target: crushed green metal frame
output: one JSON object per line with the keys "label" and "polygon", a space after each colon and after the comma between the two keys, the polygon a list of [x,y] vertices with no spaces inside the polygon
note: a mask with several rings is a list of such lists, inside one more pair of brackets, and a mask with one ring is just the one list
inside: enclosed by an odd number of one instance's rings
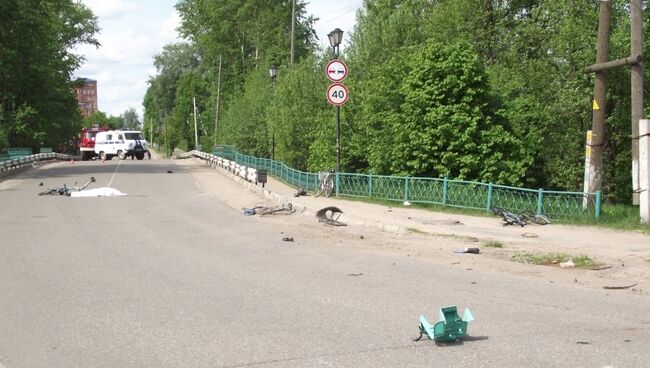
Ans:
{"label": "crushed green metal frame", "polygon": [[466,308],[462,319],[458,314],[456,306],[448,306],[440,309],[438,322],[433,325],[429,323],[424,315],[420,315],[420,325],[419,323],[420,336],[414,341],[419,341],[425,334],[432,340],[439,342],[449,342],[459,340],[463,338],[467,335],[467,331],[468,323],[474,320],[473,314],[469,308]]}

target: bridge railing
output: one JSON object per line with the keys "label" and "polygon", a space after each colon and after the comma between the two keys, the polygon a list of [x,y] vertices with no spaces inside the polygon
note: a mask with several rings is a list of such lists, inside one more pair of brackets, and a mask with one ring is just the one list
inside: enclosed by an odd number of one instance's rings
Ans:
{"label": "bridge railing", "polygon": [[[600,218],[602,202],[601,192],[591,193],[555,191],[540,189],[519,188],[493,184],[440,178],[407,177],[349,173],[336,173],[335,194],[339,196],[374,198],[383,200],[440,205],[444,206],[489,211],[494,207],[500,207],[515,212],[528,211],[548,215],[554,218],[568,219],[585,217]],[[209,161],[214,165],[221,166],[252,182],[256,169],[261,169],[290,185],[303,188],[309,191],[315,191],[318,185],[318,174],[299,171],[274,160],[243,155],[235,151],[222,156],[223,152],[215,152],[211,154],[199,151],[191,151],[186,156],[195,156]]]}
{"label": "bridge railing", "polygon": [[38,153],[40,154],[28,155],[17,158],[9,158],[9,156],[0,156],[0,176],[6,175],[15,170],[32,164],[36,162],[42,161],[59,160],[73,160],[78,158],[77,156],[73,156],[65,154],[55,153]]}

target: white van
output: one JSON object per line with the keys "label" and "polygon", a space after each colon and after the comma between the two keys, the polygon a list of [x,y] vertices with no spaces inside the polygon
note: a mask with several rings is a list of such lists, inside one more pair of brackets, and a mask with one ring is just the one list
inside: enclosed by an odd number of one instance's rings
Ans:
{"label": "white van", "polygon": [[148,148],[148,144],[144,138],[141,131],[129,130],[111,130],[97,133],[95,140],[95,145],[94,150],[101,160],[109,160],[116,155],[119,159],[123,160],[129,157],[141,160],[147,155],[150,159],[151,155]]}

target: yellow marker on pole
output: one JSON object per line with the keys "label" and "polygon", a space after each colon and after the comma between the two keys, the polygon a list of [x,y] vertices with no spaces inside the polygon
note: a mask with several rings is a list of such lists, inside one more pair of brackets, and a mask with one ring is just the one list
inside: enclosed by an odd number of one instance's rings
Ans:
{"label": "yellow marker on pole", "polygon": [[593,105],[593,110],[600,110],[600,107],[596,100],[594,98]]}

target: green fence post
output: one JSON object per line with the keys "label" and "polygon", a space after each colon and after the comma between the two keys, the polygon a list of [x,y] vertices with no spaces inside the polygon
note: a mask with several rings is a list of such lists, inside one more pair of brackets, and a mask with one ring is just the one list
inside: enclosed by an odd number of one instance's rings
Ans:
{"label": "green fence post", "polygon": [[372,178],[372,174],[369,174],[368,186],[369,188],[368,196],[371,197],[372,197],[372,185],[373,183]]}
{"label": "green fence post", "polygon": [[335,174],[335,185],[336,195],[338,198],[339,194],[340,176],[340,173],[337,171]]}
{"label": "green fence post", "polygon": [[409,176],[405,177],[405,183],[404,200],[405,202],[408,201],[409,187]]}
{"label": "green fence post", "polygon": [[595,212],[595,216],[597,220],[600,216],[601,212],[602,196],[602,192],[601,191],[597,191],[596,194]]}
{"label": "green fence post", "polygon": [[536,212],[537,215],[541,215],[542,214],[543,204],[543,188],[539,188],[538,191],[537,205]]}
{"label": "green fence post", "polygon": [[448,179],[449,178],[445,177],[443,183],[443,195],[442,202],[443,206],[445,206],[447,205],[448,187]]}
{"label": "green fence post", "polygon": [[487,205],[486,210],[489,211],[490,211],[492,207],[493,193],[493,184],[491,181],[488,185],[488,190]]}

